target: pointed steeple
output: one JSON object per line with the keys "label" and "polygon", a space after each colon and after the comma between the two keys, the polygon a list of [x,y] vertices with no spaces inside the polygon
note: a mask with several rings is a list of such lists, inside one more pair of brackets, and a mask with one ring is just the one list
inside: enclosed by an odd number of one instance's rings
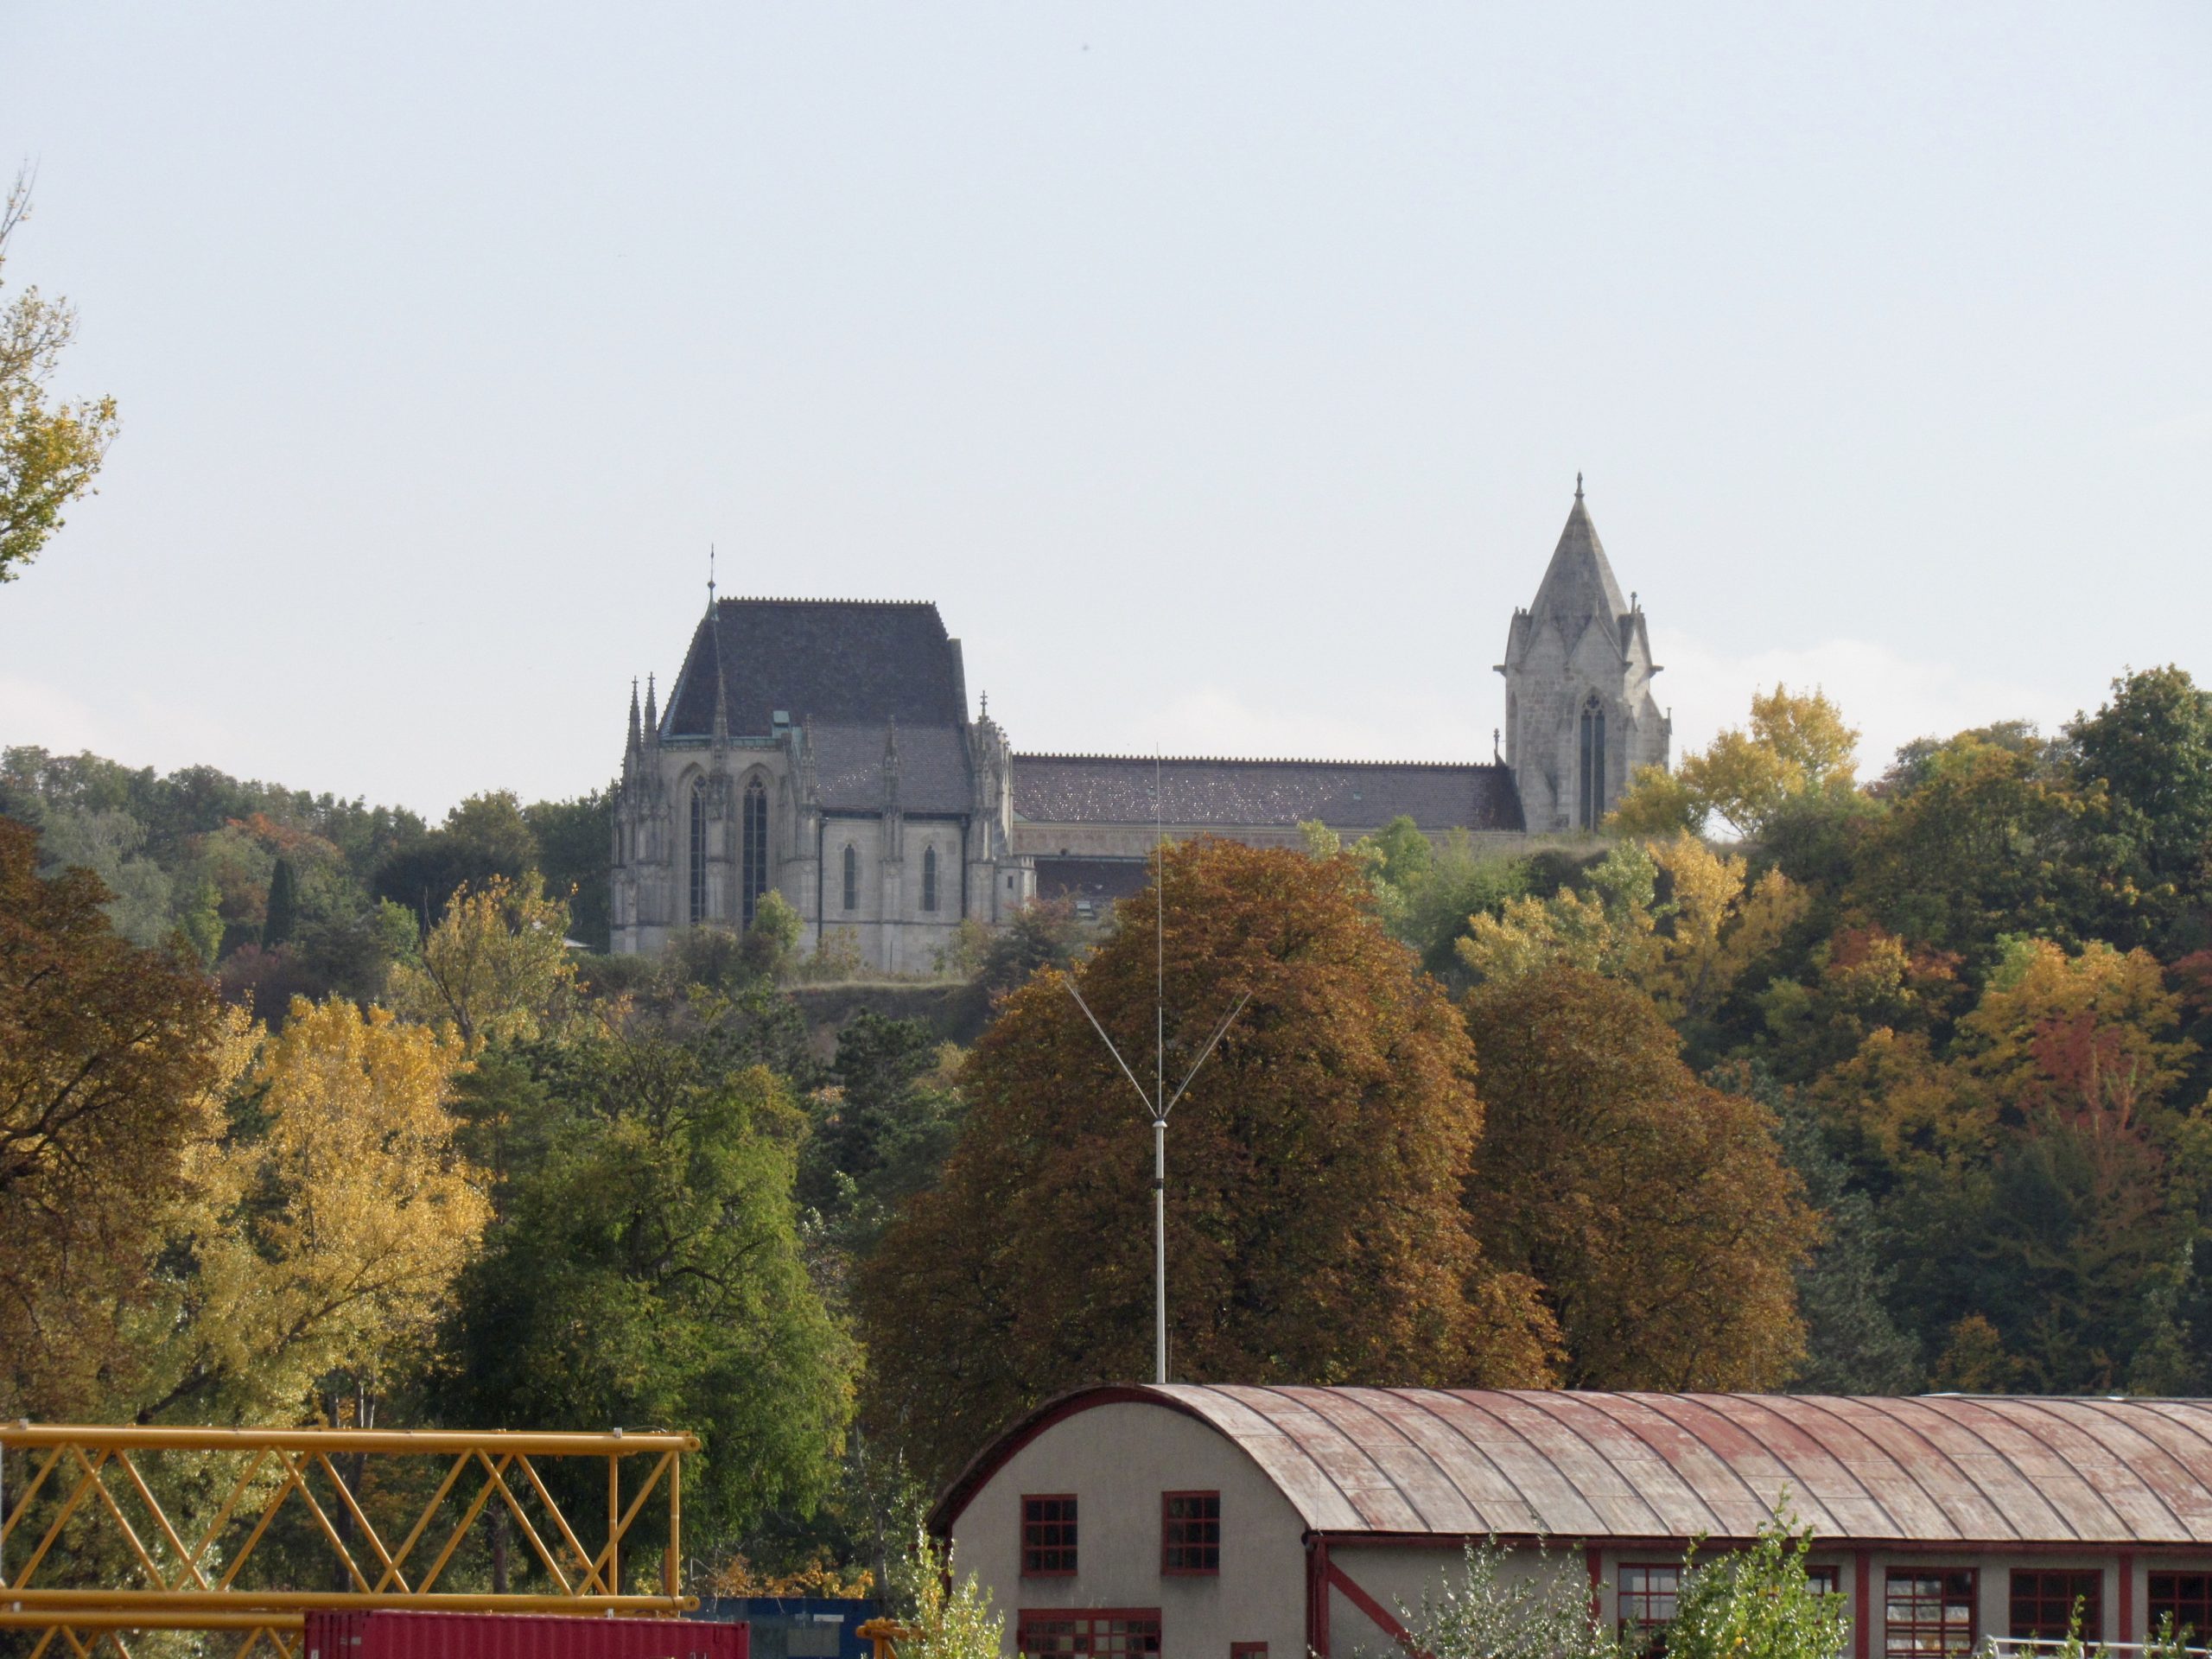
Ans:
{"label": "pointed steeple", "polygon": [[897,726],[894,719],[888,726],[881,770],[887,805],[895,805],[898,800],[899,765]]}
{"label": "pointed steeple", "polygon": [[1603,617],[1608,633],[1614,632],[1618,619],[1629,612],[1583,498],[1581,478],[1578,474],[1576,493],[1567,519],[1530,610],[1538,625],[1554,618],[1562,623],[1571,640],[1592,618]]}
{"label": "pointed steeple", "polygon": [[707,620],[715,668],[715,695],[711,728],[711,742],[717,750],[728,749],[729,742],[726,682],[724,674],[718,614],[713,607],[711,577],[709,586],[709,608]]}
{"label": "pointed steeple", "polygon": [[655,683],[652,674],[649,673],[647,679],[647,690],[645,711],[645,741],[648,746],[658,746],[659,734]]}
{"label": "pointed steeple", "polygon": [[640,716],[638,681],[633,676],[631,699],[628,714],[626,753],[634,753],[640,747]]}

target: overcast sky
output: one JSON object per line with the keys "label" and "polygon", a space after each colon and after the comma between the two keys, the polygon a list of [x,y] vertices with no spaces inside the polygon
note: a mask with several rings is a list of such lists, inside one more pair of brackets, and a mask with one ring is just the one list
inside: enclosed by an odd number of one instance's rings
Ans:
{"label": "overcast sky", "polygon": [[1649,610],[1681,749],[1740,716],[1758,682],[1822,683],[1866,730],[1868,769],[1906,738],[2014,715],[2056,725],[2128,664],[2212,662],[2212,10],[2201,3],[1593,6],[1176,4],[117,5],[0,3],[0,156],[37,164],[37,204],[6,274],[73,299],[83,316],[66,389],[115,394],[125,424],[93,499],[0,601],[0,737],[168,767],[194,762],[435,811],[480,788],[572,795],[616,768],[631,675],[676,670],[718,544],[724,593],[934,599],[1019,747],[1471,759],[1490,753],[1508,617],[1532,597],[1581,471],[1616,572]]}

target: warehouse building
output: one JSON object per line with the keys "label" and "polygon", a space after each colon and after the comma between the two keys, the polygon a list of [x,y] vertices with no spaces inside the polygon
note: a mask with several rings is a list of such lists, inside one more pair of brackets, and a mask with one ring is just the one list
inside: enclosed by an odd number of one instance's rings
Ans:
{"label": "warehouse building", "polygon": [[1700,1534],[1719,1547],[1748,1539],[1783,1498],[1816,1535],[1813,1573],[1848,1603],[1853,1659],[1911,1659],[1969,1651],[1982,1638],[2061,1638],[2078,1604],[2089,1642],[2139,1643],[2170,1615],[2177,1627],[2212,1631],[2212,1402],[1937,1395],[1909,1398],[1197,1386],[1094,1387],[1050,1402],[988,1447],[944,1492],[931,1520],[1007,1616],[1009,1641],[1024,1655],[1167,1655],[1175,1659],[1347,1659],[1406,1646],[1405,1613],[1457,1570],[1465,1544],[1494,1535],[1510,1547],[1569,1548],[1586,1564],[1606,1619],[1656,1628],[1669,1619],[1685,1546]]}

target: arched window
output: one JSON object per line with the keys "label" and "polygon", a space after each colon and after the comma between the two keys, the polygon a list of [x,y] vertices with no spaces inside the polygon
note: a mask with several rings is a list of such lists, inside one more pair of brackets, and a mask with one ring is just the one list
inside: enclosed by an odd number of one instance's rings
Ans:
{"label": "arched window", "polygon": [[938,907],[938,854],[934,845],[925,849],[922,869],[921,909],[926,912],[934,912]]}
{"label": "arched window", "polygon": [[704,780],[695,781],[690,792],[689,810],[689,919],[692,925],[701,925],[707,918],[707,806]]}
{"label": "arched window", "polygon": [[742,923],[748,929],[754,919],[759,900],[768,887],[768,835],[766,792],[761,779],[756,775],[747,785],[743,803],[741,858]]}
{"label": "arched window", "polygon": [[842,899],[844,910],[850,912],[857,909],[859,887],[859,863],[855,848],[849,842],[842,850]]}
{"label": "arched window", "polygon": [[1580,716],[1579,757],[1580,791],[1579,821],[1581,830],[1595,832],[1601,825],[1605,815],[1605,717],[1602,705],[1594,691],[1587,699]]}

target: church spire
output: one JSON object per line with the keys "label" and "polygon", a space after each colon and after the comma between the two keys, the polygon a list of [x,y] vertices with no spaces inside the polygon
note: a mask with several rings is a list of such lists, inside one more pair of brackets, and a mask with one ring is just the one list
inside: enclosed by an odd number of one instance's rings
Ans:
{"label": "church spire", "polygon": [[647,690],[645,713],[645,735],[647,745],[657,746],[658,740],[658,718],[653,676],[650,672],[647,677]]}
{"label": "church spire", "polygon": [[1540,622],[1551,615],[1566,626],[1571,639],[1592,617],[1602,617],[1609,632],[1629,610],[1606,556],[1583,496],[1581,474],[1578,474],[1575,496],[1560,537],[1531,607],[1531,614]]}
{"label": "church spire", "polygon": [[641,734],[638,680],[632,677],[632,695],[628,713],[626,755],[635,753],[640,747]]}

